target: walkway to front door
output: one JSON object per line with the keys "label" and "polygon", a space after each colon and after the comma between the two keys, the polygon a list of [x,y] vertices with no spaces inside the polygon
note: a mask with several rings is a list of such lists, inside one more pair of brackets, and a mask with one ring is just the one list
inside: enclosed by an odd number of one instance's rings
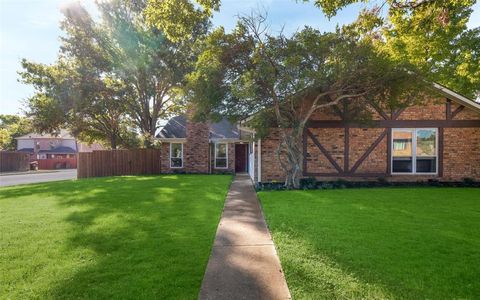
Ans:
{"label": "walkway to front door", "polygon": [[229,190],[224,209],[217,231],[213,248],[202,284],[199,299],[291,299],[290,295],[273,242],[270,235],[249,175],[237,175]]}

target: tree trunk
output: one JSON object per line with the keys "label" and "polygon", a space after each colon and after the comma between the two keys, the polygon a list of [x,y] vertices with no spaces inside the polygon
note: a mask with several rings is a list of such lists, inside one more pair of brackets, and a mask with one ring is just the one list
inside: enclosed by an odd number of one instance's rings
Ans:
{"label": "tree trunk", "polygon": [[113,150],[117,149],[117,139],[116,135],[112,135],[110,139],[111,147],[112,151]]}
{"label": "tree trunk", "polygon": [[282,129],[282,139],[277,149],[277,158],[286,174],[285,185],[288,188],[292,188],[296,189],[300,188],[300,180],[303,175],[303,128],[296,129]]}

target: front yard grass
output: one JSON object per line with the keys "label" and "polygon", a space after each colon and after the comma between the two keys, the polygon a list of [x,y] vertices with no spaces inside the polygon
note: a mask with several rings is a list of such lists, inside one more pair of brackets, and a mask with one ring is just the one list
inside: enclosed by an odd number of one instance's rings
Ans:
{"label": "front yard grass", "polygon": [[186,299],[197,298],[228,188],[232,176],[192,175],[165,175],[161,176],[116,177],[27,185],[0,189],[0,299]]}
{"label": "front yard grass", "polygon": [[302,191],[260,192],[259,196],[282,263],[288,284],[294,299],[478,299],[480,292],[480,189],[456,188],[384,188],[380,189],[357,189]]}

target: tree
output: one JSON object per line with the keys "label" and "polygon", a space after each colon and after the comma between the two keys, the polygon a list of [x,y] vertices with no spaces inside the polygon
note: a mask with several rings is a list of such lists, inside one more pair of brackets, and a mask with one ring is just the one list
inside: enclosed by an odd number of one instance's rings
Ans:
{"label": "tree", "polygon": [[186,0],[150,0],[145,10],[145,14],[149,23],[162,30],[169,39],[176,42],[190,39],[194,37],[194,33],[199,24],[203,24],[213,15],[213,11],[218,11],[220,7],[220,0],[197,0],[193,2]]}
{"label": "tree", "polygon": [[[125,105],[121,99],[124,89],[119,83],[107,77],[101,79],[99,75],[89,77],[86,66],[76,61],[67,62],[61,59],[54,64],[48,65],[33,63],[23,60],[22,65],[25,71],[20,73],[25,83],[32,84],[36,90],[36,94],[27,100],[28,113],[31,117],[36,130],[40,132],[53,132],[63,128],[69,129],[73,135],[89,142],[98,141],[107,141],[112,149],[116,149],[119,144],[129,146],[122,142],[125,136],[131,135],[132,130],[126,127]],[[90,75],[94,73],[90,68]]]}
{"label": "tree", "polygon": [[[54,77],[55,87],[49,86],[50,82],[41,78],[34,82],[28,77],[43,77],[42,73],[34,73],[42,66],[24,61],[26,72],[22,73],[25,82],[33,84],[39,89],[39,93],[30,101],[29,105],[37,120],[44,118],[57,127],[59,123],[75,125],[74,132],[91,137],[102,136],[102,132],[108,136],[112,146],[116,146],[116,140],[132,140],[122,138],[122,134],[131,137],[132,129],[138,129],[142,136],[145,147],[151,147],[153,138],[159,126],[159,121],[177,111],[182,105],[179,95],[185,75],[191,68],[193,59],[192,40],[175,43],[168,41],[162,32],[148,25],[143,14],[147,1],[114,0],[97,4],[102,18],[96,22],[80,4],[75,3],[64,9],[65,19],[62,23],[62,28],[65,32],[62,42],[59,62],[54,66],[43,66],[45,70],[53,71],[46,76]],[[207,29],[205,22],[196,27],[195,36],[200,35]],[[65,115],[73,116],[66,122],[61,118]],[[52,108],[47,110],[43,109],[47,103]],[[51,117],[53,112],[58,119]]]}
{"label": "tree", "polygon": [[29,133],[33,131],[31,120],[25,117],[16,115],[10,115],[4,114],[0,116],[0,150],[8,150],[12,151],[16,150],[16,145],[15,138]]}
{"label": "tree", "polygon": [[[369,9],[365,8],[361,13],[357,21],[344,27],[349,31],[356,33],[358,37],[375,45],[376,49],[390,55],[393,60],[407,62],[422,70],[430,80],[438,82],[471,98],[479,95],[480,91],[480,28],[467,29],[467,24],[476,0],[386,0],[380,5]],[[328,17],[334,16],[340,10],[353,2],[369,2],[366,0],[314,0],[315,5],[321,8]]]}
{"label": "tree", "polygon": [[306,28],[288,37],[282,34],[275,36],[269,34],[264,24],[265,18],[261,16],[241,17],[237,28],[228,35],[220,28],[213,32],[206,41],[204,51],[197,62],[195,71],[189,77],[189,87],[192,92],[192,100],[197,110],[197,118],[208,118],[226,114],[232,118],[240,119],[253,115],[250,125],[256,129],[258,134],[266,134],[270,128],[275,127],[279,132],[281,138],[276,152],[278,160],[286,175],[285,186],[298,188],[303,174],[303,164],[302,137],[306,124],[314,112],[342,104],[352,106],[351,112],[358,111],[350,119],[367,119],[369,112],[363,108],[367,102],[373,105],[393,110],[399,106],[413,102],[423,82],[409,65],[393,65],[387,57],[374,52],[371,45],[358,43],[352,38],[339,32],[323,34],[313,28]]}

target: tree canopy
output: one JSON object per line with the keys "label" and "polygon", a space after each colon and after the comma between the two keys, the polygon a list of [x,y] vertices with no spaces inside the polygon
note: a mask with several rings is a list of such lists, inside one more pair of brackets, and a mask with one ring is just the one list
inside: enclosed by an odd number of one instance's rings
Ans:
{"label": "tree canopy", "polygon": [[[89,139],[100,138],[108,140],[112,147],[131,144],[136,131],[140,132],[145,146],[150,148],[161,119],[167,118],[182,106],[181,91],[185,74],[191,70],[195,54],[193,40],[171,43],[160,30],[147,24],[143,11],[146,6],[146,1],[115,0],[106,2],[99,2],[98,6],[101,16],[99,20],[94,20],[80,4],[72,4],[63,11],[65,18],[61,25],[65,33],[62,39],[62,43],[58,61],[51,65],[43,65],[23,60],[23,66],[25,71],[21,73],[24,82],[34,85],[37,90],[36,95],[29,100],[29,110],[40,130],[50,131],[61,126],[70,127],[71,131]],[[208,24],[204,22],[197,25],[193,34],[194,38],[205,33]]]}
{"label": "tree canopy", "polygon": [[187,0],[150,0],[145,10],[145,14],[149,23],[155,26],[164,32],[167,38],[173,41],[178,41],[187,40],[193,38],[199,24],[205,24],[212,16],[214,11],[218,11],[220,7],[220,0],[197,0],[193,1]]}
{"label": "tree canopy", "polygon": [[[429,80],[438,82],[472,99],[476,98],[480,92],[480,28],[467,29],[467,24],[470,18],[475,0],[385,0],[363,9],[356,22],[343,27],[367,42],[371,42],[378,50],[389,54],[393,60],[407,62],[422,70]],[[341,12],[340,10],[350,4],[359,2],[372,3],[366,0],[314,0],[315,5],[322,9],[325,14],[329,17]]]}

